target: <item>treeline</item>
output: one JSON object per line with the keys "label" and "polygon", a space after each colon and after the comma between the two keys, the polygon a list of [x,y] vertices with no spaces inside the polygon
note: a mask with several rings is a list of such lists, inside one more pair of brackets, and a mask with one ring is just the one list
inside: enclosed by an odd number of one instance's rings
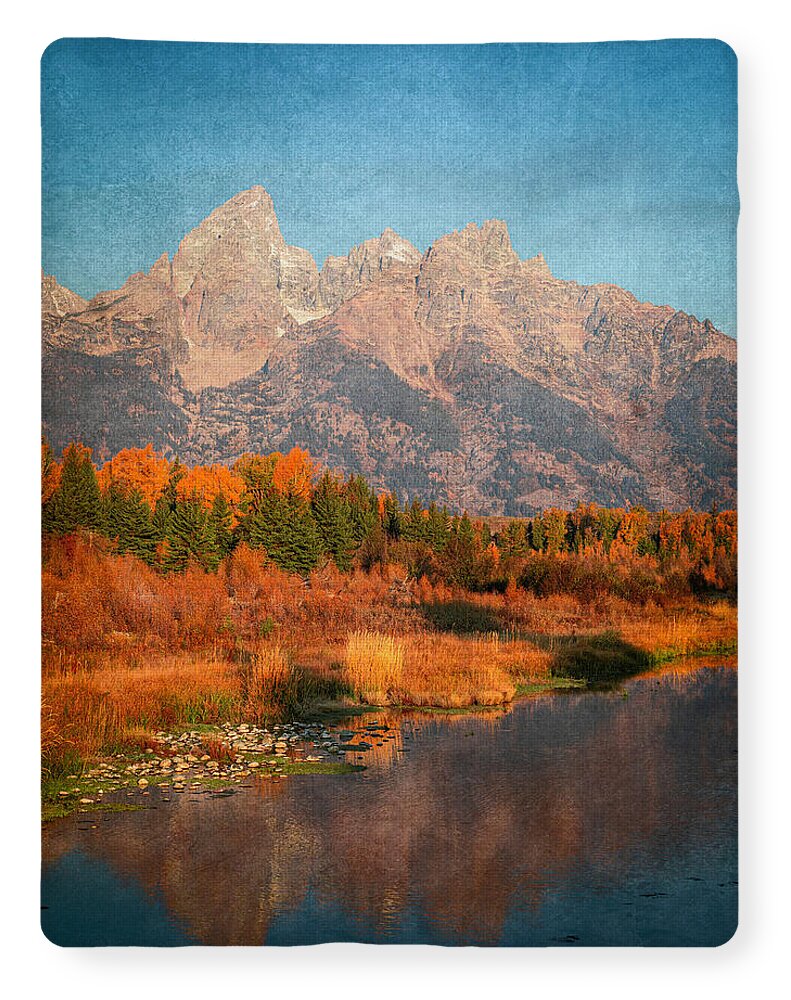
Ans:
{"label": "treeline", "polygon": [[610,591],[644,601],[661,589],[734,591],[736,586],[737,523],[735,511],[651,513],[640,507],[612,509],[586,503],[569,512],[552,508],[526,520],[476,519],[416,499],[403,506],[394,494],[377,493],[362,475],[343,477],[319,468],[308,453],[296,447],[287,454],[245,454],[230,468],[220,465],[188,467],[157,454],[151,447],[123,450],[97,469],[88,447],[70,444],[58,462],[46,443],[42,443],[42,527],[45,535],[65,535],[82,529],[106,535],[118,553],[130,553],[162,573],[177,573],[194,564],[211,573],[240,544],[259,551],[280,569],[305,576],[329,559],[343,572],[399,564],[412,576],[474,591],[496,591],[519,585],[540,594],[574,590],[583,595]]}

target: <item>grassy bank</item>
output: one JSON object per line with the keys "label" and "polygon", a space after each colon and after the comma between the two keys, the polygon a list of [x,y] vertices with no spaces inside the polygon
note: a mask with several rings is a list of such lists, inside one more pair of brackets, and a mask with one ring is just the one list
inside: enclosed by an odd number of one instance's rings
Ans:
{"label": "grassy bank", "polygon": [[[155,748],[157,730],[203,727],[208,731],[224,722],[269,722],[280,719],[341,716],[379,705],[456,711],[474,707],[505,706],[518,696],[564,687],[612,682],[683,656],[735,651],[736,608],[724,602],[688,605],[669,614],[660,608],[634,608],[610,603],[607,612],[569,600],[529,598],[508,602],[505,597],[467,595],[457,606],[463,608],[462,625],[468,622],[470,605],[501,629],[480,634],[435,628],[436,605],[425,615],[419,605],[389,606],[390,630],[354,629],[329,640],[307,628],[300,637],[288,631],[285,620],[278,630],[279,638],[168,654],[150,646],[148,636],[129,637],[121,650],[111,636],[106,647],[80,652],[52,644],[45,646],[42,709],[42,756],[45,779],[53,783],[83,771],[84,763],[105,755],[139,753]],[[447,624],[453,622],[453,608],[445,610]]]}
{"label": "grassy bank", "polygon": [[193,567],[165,577],[134,557],[114,555],[88,537],[74,536],[50,547],[43,574],[42,764],[45,781],[57,782],[85,771],[85,763],[116,754],[128,755],[157,749],[156,732],[243,722],[268,724],[277,720],[340,717],[380,706],[456,711],[507,706],[515,697],[570,685],[609,683],[684,656],[735,651],[737,606],[730,599],[687,596],[653,600],[624,599],[609,592],[540,594],[511,584],[502,592],[478,593],[417,577],[395,564],[342,573],[329,564],[306,579],[266,564],[258,553],[238,548],[216,574]]}

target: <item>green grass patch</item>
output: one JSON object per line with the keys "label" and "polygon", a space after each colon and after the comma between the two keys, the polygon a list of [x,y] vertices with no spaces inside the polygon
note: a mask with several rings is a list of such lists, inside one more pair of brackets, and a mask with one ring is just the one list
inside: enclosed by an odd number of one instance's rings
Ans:
{"label": "green grass patch", "polygon": [[366,766],[334,761],[292,761],[284,761],[282,774],[291,775],[316,774],[347,774],[364,770]]}
{"label": "green grass patch", "polygon": [[653,664],[649,653],[624,641],[617,632],[608,631],[600,634],[581,637],[558,651],[552,663],[552,676],[569,678],[595,684],[608,684],[651,668]]}
{"label": "green grass patch", "polygon": [[326,726],[341,724],[345,719],[383,711],[382,707],[369,705],[353,704],[337,701],[322,701],[309,706],[301,716],[301,721],[322,723]]}
{"label": "green grass patch", "polygon": [[200,723],[194,724],[185,724],[177,725],[167,728],[170,735],[181,735],[185,733],[195,732],[200,735],[213,734],[221,734],[223,731],[221,727],[214,724]]}
{"label": "green grass patch", "polygon": [[580,678],[561,676],[554,676],[545,681],[539,682],[532,682],[517,684],[516,696],[521,697],[558,690],[581,690],[587,687],[587,680]]}
{"label": "green grass patch", "polygon": [[454,707],[448,706],[429,706],[403,705],[391,706],[403,712],[408,712],[414,714],[453,715],[460,715],[477,714],[482,712],[495,713],[503,713],[509,710],[509,705],[490,705],[471,704],[471,705]]}
{"label": "green grass patch", "polygon": [[718,640],[711,643],[698,645],[692,648],[665,647],[654,650],[649,655],[651,666],[659,666],[683,657],[689,657],[698,658],[710,656],[729,656],[736,655],[738,651],[738,640],[735,638],[726,640]]}

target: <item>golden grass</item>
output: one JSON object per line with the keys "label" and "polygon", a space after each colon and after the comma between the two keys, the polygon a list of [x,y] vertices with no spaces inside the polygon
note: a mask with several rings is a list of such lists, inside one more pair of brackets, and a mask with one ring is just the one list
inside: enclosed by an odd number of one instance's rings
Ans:
{"label": "golden grass", "polygon": [[288,653],[278,644],[269,645],[261,643],[253,654],[249,662],[240,669],[242,710],[245,718],[255,722],[262,722],[292,707],[297,701],[297,678],[292,668]]}
{"label": "golden grass", "polygon": [[[154,732],[176,725],[264,719],[298,713],[304,705],[345,701],[351,693],[366,703],[456,708],[509,702],[519,684],[545,681],[570,647],[582,646],[606,632],[660,664],[678,655],[728,651],[736,646],[737,610],[734,603],[666,595],[643,604],[606,594],[586,600],[571,592],[542,596],[513,586],[504,593],[474,594],[422,579],[410,590],[392,590],[392,578],[407,574],[393,567],[382,572],[341,574],[329,567],[314,574],[308,590],[300,579],[262,565],[260,556],[240,546],[216,575],[193,571],[164,578],[130,557],[115,557],[80,539],[52,547],[43,575],[43,640],[42,745],[45,768],[105,752],[120,744],[144,746]],[[265,623],[272,639],[260,640]]]}
{"label": "golden grass", "polygon": [[395,690],[401,682],[404,663],[404,643],[392,636],[370,631],[352,633],[348,636],[344,656],[345,677],[349,685],[364,703],[381,705],[392,703]]}
{"label": "golden grass", "polygon": [[239,717],[241,702],[240,677],[230,664],[191,657],[182,656],[163,658],[142,666],[131,666],[117,660],[93,669],[61,670],[45,669],[43,677],[42,710],[43,760],[45,768],[57,768],[58,762],[72,755],[87,758],[118,745],[144,745],[146,734],[180,724],[214,723]]}
{"label": "golden grass", "polygon": [[527,641],[501,638],[497,633],[473,636],[460,636],[430,633],[404,636],[399,639],[374,632],[349,634],[344,654],[345,676],[350,686],[363,702],[381,705],[394,704],[456,708],[477,705],[498,705],[513,700],[518,682],[542,680],[549,676],[549,656]]}
{"label": "golden grass", "polygon": [[704,650],[713,650],[735,644],[737,629],[737,608],[729,602],[722,601],[710,604],[664,612],[656,615],[646,615],[640,620],[625,621],[620,627],[621,636],[627,641],[653,655],[661,658],[662,654],[671,654],[677,656],[694,655]]}

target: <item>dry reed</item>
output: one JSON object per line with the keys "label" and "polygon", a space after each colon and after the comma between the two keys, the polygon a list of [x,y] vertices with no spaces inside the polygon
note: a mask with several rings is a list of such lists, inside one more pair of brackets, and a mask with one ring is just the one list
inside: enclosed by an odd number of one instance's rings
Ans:
{"label": "dry reed", "polygon": [[370,631],[350,633],[347,640],[344,659],[346,678],[350,686],[363,702],[370,704],[389,704],[395,689],[401,680],[404,663],[404,650],[403,643],[392,636]]}

